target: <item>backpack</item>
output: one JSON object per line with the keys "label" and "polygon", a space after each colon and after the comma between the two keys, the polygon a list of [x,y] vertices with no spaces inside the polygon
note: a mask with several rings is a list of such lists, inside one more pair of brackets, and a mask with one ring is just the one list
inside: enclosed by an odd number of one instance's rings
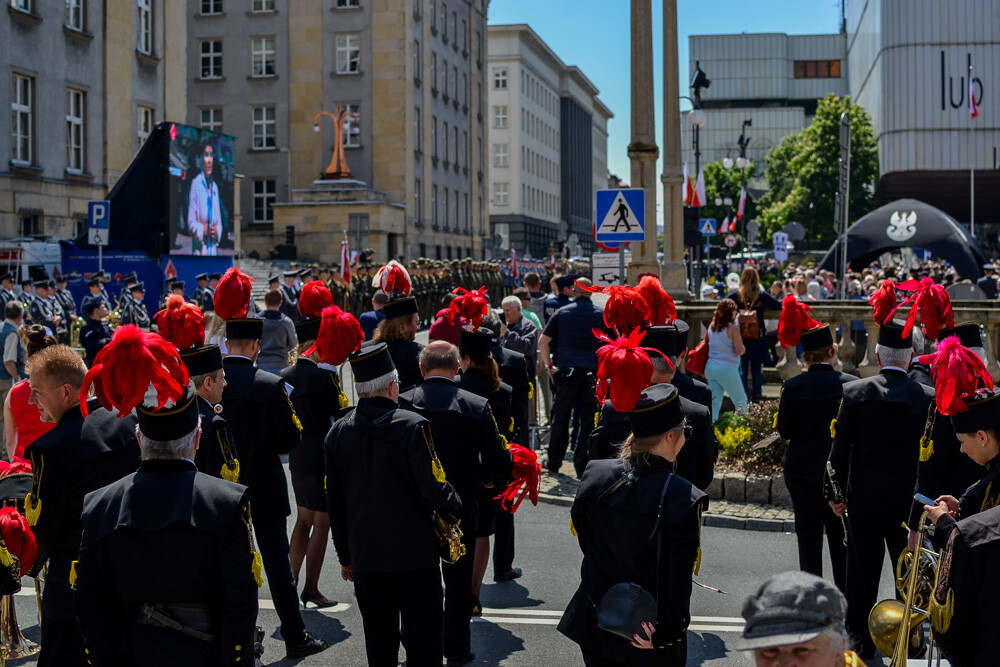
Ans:
{"label": "backpack", "polygon": [[745,340],[756,340],[760,338],[760,328],[756,308],[760,301],[755,301],[753,305],[748,309],[740,310],[737,318],[740,329],[741,337]]}

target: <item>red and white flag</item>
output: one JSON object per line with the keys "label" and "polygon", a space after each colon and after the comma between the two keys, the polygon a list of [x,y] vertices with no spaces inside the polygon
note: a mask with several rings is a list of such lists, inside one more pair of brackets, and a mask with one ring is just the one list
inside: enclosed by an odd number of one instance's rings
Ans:
{"label": "red and white flag", "polygon": [[519,279],[519,272],[516,255],[516,252],[514,248],[511,248],[511,267],[512,275],[515,280]]}
{"label": "red and white flag", "polygon": [[729,216],[727,215],[719,228],[718,233],[721,234],[725,234],[729,232]]}
{"label": "red and white flag", "polygon": [[349,286],[351,285],[350,259],[349,245],[348,240],[342,241],[341,262],[341,276],[345,283]]}
{"label": "red and white flag", "polygon": [[744,214],[746,199],[746,192],[745,188],[741,188],[741,191],[738,206],[736,220],[742,220]]}
{"label": "red and white flag", "polygon": [[692,190],[689,171],[688,168],[688,164],[684,161],[683,168],[683,203],[686,205],[690,205],[691,201]]}
{"label": "red and white flag", "polygon": [[969,86],[970,108],[970,113],[971,119],[975,119],[979,115],[978,108],[975,97],[975,87],[971,69],[970,67],[969,78]]}
{"label": "red and white flag", "polygon": [[692,206],[705,206],[707,203],[707,199],[705,191],[705,184],[703,168],[700,168],[697,176],[697,180],[694,195],[694,201],[692,201]]}

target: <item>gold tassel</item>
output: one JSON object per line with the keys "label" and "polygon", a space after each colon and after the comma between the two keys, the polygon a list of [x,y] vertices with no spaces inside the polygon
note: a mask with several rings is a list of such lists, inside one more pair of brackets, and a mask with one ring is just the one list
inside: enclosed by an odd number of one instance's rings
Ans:
{"label": "gold tassel", "polygon": [[238,482],[240,473],[240,467],[238,459],[234,459],[232,469],[228,463],[224,463],[221,469],[220,474],[221,478],[230,482]]}
{"label": "gold tassel", "polygon": [[293,421],[298,431],[302,432],[303,428],[303,427],[301,422],[297,415],[293,412]]}
{"label": "gold tassel", "polygon": [[5,567],[9,567],[13,564],[14,560],[13,556],[9,552],[3,545],[0,545],[0,563]]}
{"label": "gold tassel", "polygon": [[504,450],[509,450],[510,446],[508,440],[505,435],[499,434],[499,436],[502,446]]}
{"label": "gold tassel", "polygon": [[258,551],[252,551],[252,571],[256,584],[259,589],[263,584],[263,572],[262,559]]}
{"label": "gold tassel", "polygon": [[324,479],[323,487],[325,492],[327,489],[327,475],[324,475],[323,481]]}
{"label": "gold tassel", "polygon": [[40,518],[42,501],[38,498],[37,501],[32,493],[28,493],[25,499],[25,513],[29,526],[35,526]]}
{"label": "gold tassel", "polygon": [[350,403],[349,404],[349,399],[345,393],[342,390],[339,394],[338,399],[340,408],[345,408],[349,407]]}
{"label": "gold tassel", "polygon": [[594,418],[594,427],[595,429],[598,425],[599,420],[601,412],[599,411],[595,413]]}
{"label": "gold tassel", "polygon": [[948,632],[954,612],[954,593],[953,589],[949,589],[947,593],[946,600],[944,604],[939,603],[935,595],[931,595],[930,613],[931,611],[931,625],[935,632],[943,633]]}
{"label": "gold tassel", "polygon": [[439,460],[436,457],[432,459],[432,472],[434,479],[440,483],[446,482],[446,476],[442,466]]}
{"label": "gold tassel", "polygon": [[934,443],[932,439],[927,439],[926,437],[922,437],[920,443],[920,447],[919,462],[927,462],[934,453]]}
{"label": "gold tassel", "polygon": [[74,588],[77,577],[76,568],[78,560],[72,560],[69,577],[69,583],[71,588]]}
{"label": "gold tassel", "polygon": [[835,417],[830,423],[830,431],[831,437],[832,439],[836,437],[836,426],[837,420]]}
{"label": "gold tassel", "polygon": [[571,517],[569,524],[569,526],[570,532],[573,537],[578,537],[578,534],[572,519]]}
{"label": "gold tassel", "polygon": [[772,429],[776,430],[778,424],[779,414],[777,411],[774,415],[772,423]]}
{"label": "gold tassel", "polygon": [[510,421],[510,425],[508,429],[512,434],[514,433],[515,429],[515,421],[513,417],[511,417]]}
{"label": "gold tassel", "polygon": [[529,383],[529,387],[528,396],[529,400],[530,400],[534,398],[534,383],[530,382]]}
{"label": "gold tassel", "polygon": [[697,576],[699,575],[702,559],[702,550],[700,546],[697,550],[696,558],[693,569],[693,575]]}

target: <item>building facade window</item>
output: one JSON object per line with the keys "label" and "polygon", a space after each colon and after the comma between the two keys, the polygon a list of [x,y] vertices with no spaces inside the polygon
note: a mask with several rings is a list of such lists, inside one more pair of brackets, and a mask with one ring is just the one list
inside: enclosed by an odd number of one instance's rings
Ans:
{"label": "building facade window", "polygon": [[453,128],[453,146],[455,151],[454,156],[453,162],[457,170],[459,163],[458,155],[459,153],[459,130],[456,124]]}
{"label": "building facade window", "polygon": [[443,191],[443,204],[444,206],[443,221],[445,229],[451,229],[451,224],[450,212],[451,208],[451,197],[449,188],[445,187]]}
{"label": "building facade window", "polygon": [[223,44],[221,40],[209,40],[200,42],[200,78],[204,80],[207,79],[220,79],[223,75]]}
{"label": "building facade window", "polygon": [[508,105],[493,105],[493,127],[499,129],[504,129],[508,127],[508,113],[509,109]]}
{"label": "building facade window", "polygon": [[462,166],[467,169],[469,160],[469,150],[468,131],[463,130],[463,140],[461,148],[462,156]]}
{"label": "building facade window", "polygon": [[141,148],[152,131],[154,114],[153,108],[144,106],[138,106],[137,111],[136,128],[137,144],[136,149]]}
{"label": "building facade window", "polygon": [[360,35],[356,33],[350,33],[346,34],[338,34],[335,39],[336,49],[336,72],[339,74],[351,74],[360,72]]}
{"label": "building facade window", "polygon": [[345,147],[360,147],[360,104],[346,104],[345,107],[348,112],[347,119],[342,129],[343,135],[343,143]]}
{"label": "building facade window", "polygon": [[436,0],[430,0],[430,7],[429,14],[431,21],[431,28],[432,32],[436,33],[437,23],[436,4]]}
{"label": "building facade window", "polygon": [[414,145],[415,151],[420,152],[422,149],[422,134],[421,113],[421,109],[418,107],[414,107]]}
{"label": "building facade window", "polygon": [[152,54],[153,48],[152,0],[137,0],[138,16],[138,25],[137,48],[141,53],[148,54]]}
{"label": "building facade window", "polygon": [[413,203],[414,207],[413,214],[414,220],[417,225],[422,224],[421,194],[422,190],[422,184],[421,179],[416,178],[414,182],[414,190]]}
{"label": "building facade window", "polygon": [[223,126],[223,111],[221,107],[214,107],[212,108],[204,108],[200,110],[200,128],[206,130],[221,133]]}
{"label": "building facade window", "polygon": [[413,64],[414,74],[413,74],[415,81],[419,82],[422,77],[422,53],[420,47],[420,40],[414,40]]}
{"label": "building facade window", "polygon": [[201,15],[221,15],[223,12],[223,0],[201,0]]}
{"label": "building facade window", "polygon": [[253,209],[254,213],[253,222],[257,224],[269,224],[273,223],[273,205],[276,201],[276,181],[272,179],[258,179],[253,181]]}
{"label": "building facade window", "polygon": [[508,167],[508,144],[494,144],[494,156],[493,167]]}
{"label": "building facade window", "polygon": [[16,163],[31,164],[33,157],[33,98],[34,78],[14,73],[12,82],[13,88],[13,93],[11,101],[11,160]]}
{"label": "building facade window", "polygon": [[447,102],[449,98],[449,90],[448,79],[449,67],[446,60],[442,58],[441,79],[441,87],[445,101]]}
{"label": "building facade window", "polygon": [[30,211],[32,212],[23,212],[19,214],[19,231],[21,237],[25,237],[40,236],[44,235],[43,220],[42,216],[40,212]]}
{"label": "building facade window", "polygon": [[448,21],[447,4],[443,2],[441,4],[441,13],[440,20],[443,40],[447,43],[448,37]]}
{"label": "building facade window", "polygon": [[275,60],[276,54],[274,37],[261,37],[251,39],[252,61],[252,77],[270,77],[275,75]]}
{"label": "building facade window", "polygon": [[508,205],[508,183],[504,182],[494,182],[494,204],[498,206],[503,206]]}
{"label": "building facade window", "polygon": [[338,9],[359,8],[359,0],[336,0],[335,7]]}
{"label": "building facade window", "polygon": [[432,222],[435,227],[439,225],[439,217],[437,203],[437,185],[432,185],[431,192],[430,206],[432,214]]}
{"label": "building facade window", "polygon": [[432,52],[431,57],[430,80],[432,88],[432,93],[436,94],[437,88],[437,58],[436,54]]}
{"label": "building facade window", "polygon": [[67,139],[67,170],[71,172],[83,173],[85,165],[85,91],[69,88],[67,92],[67,110],[66,117]]}
{"label": "building facade window", "polygon": [[10,0],[10,5],[12,8],[26,12],[33,12],[33,0]]}
{"label": "building facade window", "polygon": [[805,78],[840,78],[840,60],[810,60],[808,61],[794,61],[794,78],[798,79]]}
{"label": "building facade window", "polygon": [[274,0],[253,0],[252,5],[252,12],[256,13],[271,12],[275,12],[275,7]]}
{"label": "building facade window", "polygon": [[450,157],[450,138],[449,123],[444,120],[443,127],[443,149],[442,153],[446,166]]}
{"label": "building facade window", "polygon": [[252,110],[252,147],[255,149],[268,149],[276,147],[276,123],[275,108],[270,106],[265,107],[254,107]]}
{"label": "building facade window", "polygon": [[503,90],[507,89],[507,68],[495,68],[493,71],[493,75],[494,89]]}
{"label": "building facade window", "polygon": [[66,27],[80,31],[84,31],[84,0],[66,0],[66,8],[65,23]]}

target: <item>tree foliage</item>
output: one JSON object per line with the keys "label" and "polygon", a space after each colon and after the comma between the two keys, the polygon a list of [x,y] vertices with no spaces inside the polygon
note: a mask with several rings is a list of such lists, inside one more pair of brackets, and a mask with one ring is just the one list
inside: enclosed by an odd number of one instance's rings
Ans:
{"label": "tree foliage", "polygon": [[875,208],[874,190],[878,175],[878,154],[870,117],[863,107],[851,103],[850,97],[839,98],[831,94],[820,100],[812,123],[800,133],[786,137],[767,155],[765,175],[770,189],[762,200],[759,219],[768,236],[793,220],[806,225],[808,239],[832,243],[837,236],[834,226],[835,199],[839,181],[839,158],[840,150],[839,129],[841,113],[847,112],[851,120],[851,163],[849,203],[849,215],[852,222]]}
{"label": "tree foliage", "polygon": [[[699,214],[701,218],[715,218],[719,226],[727,216],[735,219],[738,206],[740,191],[745,177],[747,181],[757,174],[757,165],[751,161],[750,165],[745,171],[734,167],[727,171],[721,162],[707,163],[704,168],[706,197],[708,201],[707,205],[700,208]],[[746,221],[755,219],[759,211],[759,204],[753,200],[748,191],[743,220],[740,224],[739,231],[743,231],[742,226]],[[716,207],[715,198],[724,199],[729,196],[732,200],[731,206],[721,205]]]}

